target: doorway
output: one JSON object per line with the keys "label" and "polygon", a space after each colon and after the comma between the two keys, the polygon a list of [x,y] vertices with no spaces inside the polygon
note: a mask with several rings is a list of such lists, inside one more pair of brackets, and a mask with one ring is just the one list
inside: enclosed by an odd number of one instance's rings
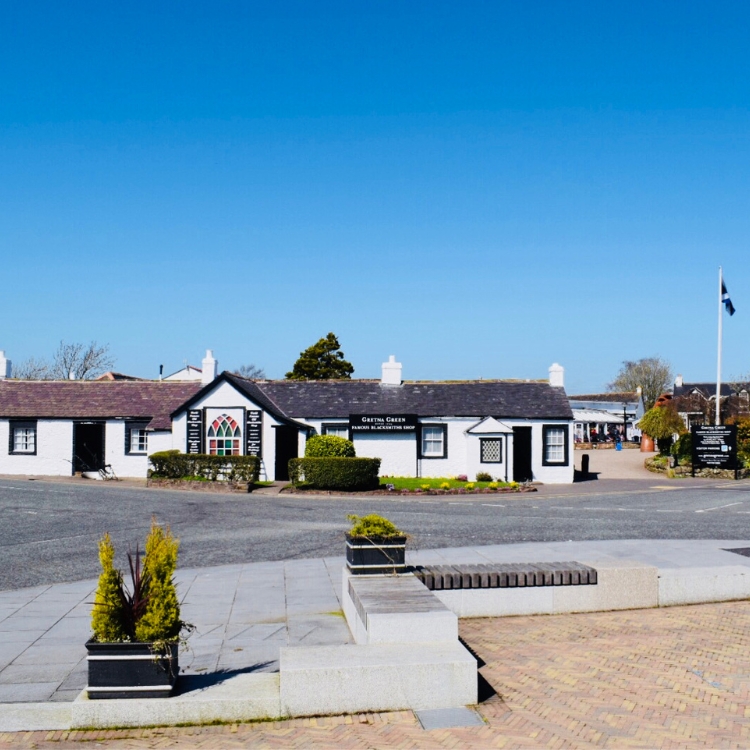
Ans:
{"label": "doorway", "polygon": [[275,481],[289,481],[289,472],[288,463],[290,459],[298,457],[298,429],[294,427],[284,426],[276,426],[275,447]]}
{"label": "doorway", "polygon": [[98,471],[104,468],[105,444],[105,424],[100,422],[78,422],[74,424],[73,437],[73,472],[83,472]]}
{"label": "doorway", "polygon": [[532,481],[533,477],[532,466],[532,427],[513,427],[514,442],[513,449],[513,481],[520,482]]}

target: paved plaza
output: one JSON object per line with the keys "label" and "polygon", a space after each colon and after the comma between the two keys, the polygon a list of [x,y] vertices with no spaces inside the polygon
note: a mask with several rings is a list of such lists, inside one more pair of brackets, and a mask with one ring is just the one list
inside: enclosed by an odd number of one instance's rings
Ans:
{"label": "paved plaza", "polygon": [[747,748],[750,744],[750,603],[734,602],[624,612],[462,620],[460,634],[484,663],[480,672],[497,693],[486,693],[477,710],[485,725],[425,731],[412,711],[215,726],[101,731],[0,733],[0,747],[52,748],[87,747],[126,748],[310,747],[329,748],[447,748],[464,747],[535,748]]}

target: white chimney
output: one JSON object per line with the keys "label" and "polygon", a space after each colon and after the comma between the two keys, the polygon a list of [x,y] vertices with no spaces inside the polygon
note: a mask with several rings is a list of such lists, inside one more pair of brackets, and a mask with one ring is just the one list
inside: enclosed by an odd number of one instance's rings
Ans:
{"label": "white chimney", "polygon": [[11,377],[12,364],[11,360],[6,358],[4,350],[0,350],[0,380],[6,379]]}
{"label": "white chimney", "polygon": [[382,372],[381,385],[400,386],[402,382],[402,363],[396,362],[395,355],[390,355],[388,362],[382,363]]}
{"label": "white chimney", "polygon": [[678,374],[675,379],[675,386],[680,387],[684,386],[683,385],[683,376],[680,374]]}
{"label": "white chimney", "polygon": [[202,361],[202,373],[201,382],[205,385],[210,383],[217,377],[218,364],[217,360],[213,357],[212,350],[206,350],[206,356]]}
{"label": "white chimney", "polygon": [[564,387],[564,368],[557,363],[553,363],[549,369],[549,384],[553,387]]}

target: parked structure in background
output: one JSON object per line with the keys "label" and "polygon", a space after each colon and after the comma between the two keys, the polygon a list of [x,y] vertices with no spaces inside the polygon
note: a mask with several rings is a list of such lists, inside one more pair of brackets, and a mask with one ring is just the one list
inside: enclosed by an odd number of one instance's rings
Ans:
{"label": "parked structure in background", "polygon": [[569,396],[569,402],[573,413],[575,442],[580,443],[595,443],[619,440],[640,441],[641,431],[635,426],[645,412],[642,392],[639,387],[635,392],[608,392],[600,394],[589,394]]}
{"label": "parked structure in background", "polygon": [[[685,383],[681,374],[676,376],[672,394],[672,402],[688,428],[694,425],[706,425],[715,423],[716,411],[716,382]],[[720,413],[720,420],[723,424],[729,417],[746,416],[750,415],[750,383],[744,381],[740,382],[721,383]]]}
{"label": "parked structure in background", "polygon": [[491,380],[453,382],[403,381],[401,364],[392,357],[383,364],[381,380],[266,381],[250,380],[228,372],[218,373],[218,364],[210,349],[202,362],[201,381],[194,380],[196,367],[182,372],[191,379],[131,380],[116,375],[95,381],[24,381],[9,379],[9,361],[0,354],[0,412],[0,445],[8,445],[6,454],[0,453],[0,474],[69,475],[75,472],[97,472],[109,464],[117,477],[146,477],[149,453],[173,448],[188,453],[261,456],[262,479],[287,480],[289,459],[304,455],[305,440],[312,434],[337,434],[353,440],[358,456],[382,458],[381,475],[439,477],[486,472],[503,481],[573,482],[573,415],[564,390],[564,369],[556,364],[549,369],[549,381]]}

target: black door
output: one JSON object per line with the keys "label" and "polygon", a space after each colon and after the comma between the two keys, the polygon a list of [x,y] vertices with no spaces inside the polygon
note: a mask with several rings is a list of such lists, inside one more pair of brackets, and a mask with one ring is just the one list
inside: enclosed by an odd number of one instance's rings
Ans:
{"label": "black door", "polygon": [[73,439],[73,472],[81,472],[98,471],[104,467],[104,431],[105,425],[101,423],[75,423]]}
{"label": "black door", "polygon": [[513,480],[517,482],[531,481],[533,479],[532,464],[532,456],[531,427],[513,427],[514,442],[513,449],[514,454],[513,463]]}
{"label": "black door", "polygon": [[275,461],[275,479],[278,481],[289,481],[289,476],[288,463],[290,459],[298,457],[298,429],[293,427],[283,426],[275,427],[276,431],[275,444],[276,442]]}

